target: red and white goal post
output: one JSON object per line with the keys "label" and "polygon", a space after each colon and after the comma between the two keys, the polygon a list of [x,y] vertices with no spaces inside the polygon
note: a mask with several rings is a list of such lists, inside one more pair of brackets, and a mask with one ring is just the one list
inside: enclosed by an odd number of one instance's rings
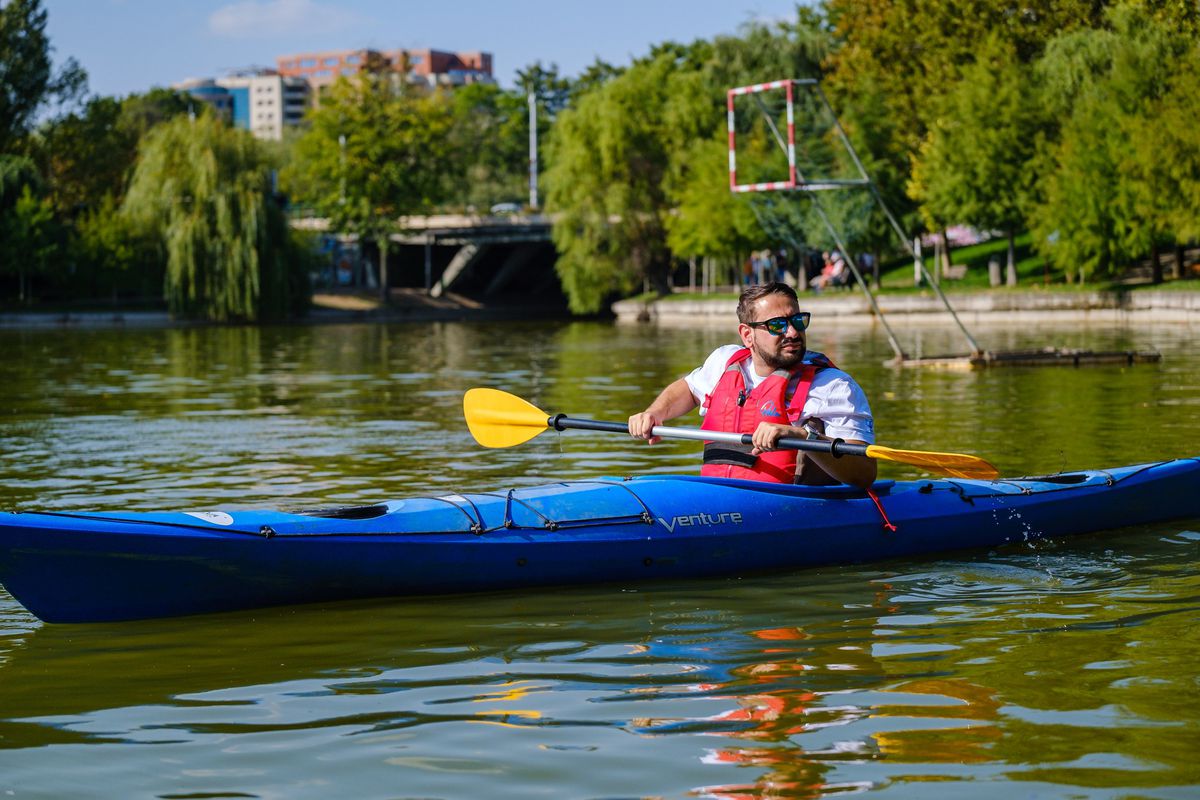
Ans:
{"label": "red and white goal post", "polygon": [[[816,94],[845,146],[853,151],[836,121],[836,116],[822,92],[816,79],[784,79],[729,89],[727,93],[727,116],[729,156],[730,190],[737,193],[779,191],[818,191],[870,186],[870,180],[862,169],[856,154],[852,154],[860,177],[849,179],[830,179],[808,180],[796,166],[796,88],[801,87]],[[756,98],[763,119],[786,156],[787,180],[739,183],[737,176],[737,146],[735,98],[777,91],[782,90],[785,97],[786,119],[786,137],[778,128],[764,103]]]}
{"label": "red and white goal post", "polygon": [[[796,188],[795,134],[794,113],[794,80],[786,79],[729,89],[727,93],[727,114],[729,157],[730,189],[735,192],[790,190]],[[776,90],[781,88],[785,91],[786,101],[786,152],[788,168],[788,180],[743,184],[739,184],[737,179],[735,97]]]}

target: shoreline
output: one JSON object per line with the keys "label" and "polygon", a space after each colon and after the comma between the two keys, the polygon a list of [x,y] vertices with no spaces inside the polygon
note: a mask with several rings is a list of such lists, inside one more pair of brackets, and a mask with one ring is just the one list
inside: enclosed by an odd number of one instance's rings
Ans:
{"label": "shoreline", "polygon": [[[568,312],[524,305],[488,305],[460,298],[416,298],[410,293],[403,293],[390,305],[344,302],[318,296],[312,309],[304,316],[265,323],[221,323],[173,318],[167,311],[26,311],[0,312],[0,329],[27,328],[124,328],[187,327],[222,325],[303,325],[456,321],[526,321],[534,319],[573,319]],[[1136,292],[1093,291],[1089,292],[988,291],[950,295],[951,303],[963,324],[980,324],[1000,318],[1019,320],[1124,322],[1152,318],[1154,322],[1200,323],[1200,291],[1145,290]],[[727,322],[735,317],[736,300],[729,298],[685,298],[678,295],[666,300],[620,300],[610,307],[617,322],[673,324]],[[908,323],[944,324],[948,318],[944,305],[930,292],[920,294],[880,295],[875,299],[886,318],[901,317]],[[802,306],[825,318],[848,322],[872,322],[876,318],[866,297],[856,292],[840,292],[823,295],[801,295]]]}
{"label": "shoreline", "polygon": [[393,290],[391,302],[387,307],[377,298],[355,293],[318,293],[313,296],[313,304],[306,314],[284,319],[256,322],[236,321],[222,322],[174,317],[167,311],[96,310],[92,311],[0,311],[0,329],[37,328],[171,328],[221,326],[323,325],[327,324],[462,321],[509,321],[570,318],[568,310],[548,311],[546,307],[515,304],[485,304],[448,294],[440,298],[431,298],[420,292]]}
{"label": "shoreline", "polygon": [[[963,323],[986,321],[999,315],[1021,320],[1071,320],[1116,322],[1151,316],[1155,322],[1200,323],[1200,291],[1143,290],[1136,292],[1103,291],[1050,293],[1033,291],[969,293],[950,295],[950,303]],[[619,322],[646,322],[679,323],[686,321],[733,320],[736,312],[736,300],[730,298],[714,299],[680,299],[676,296],[668,300],[622,300],[613,304],[612,309]],[[903,317],[906,322],[944,323],[948,318],[945,307],[932,292],[919,294],[877,295],[876,301],[885,317]],[[802,307],[824,317],[850,321],[873,321],[875,316],[867,299],[858,292],[801,296]]]}

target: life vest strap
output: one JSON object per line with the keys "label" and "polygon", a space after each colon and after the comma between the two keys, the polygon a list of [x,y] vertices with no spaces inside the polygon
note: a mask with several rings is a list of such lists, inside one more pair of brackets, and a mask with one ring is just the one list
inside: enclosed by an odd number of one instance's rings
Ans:
{"label": "life vest strap", "polygon": [[751,447],[746,445],[740,445],[728,443],[706,442],[703,451],[703,463],[707,465],[727,465],[743,467],[749,469],[753,468],[758,460],[756,456],[751,455]]}

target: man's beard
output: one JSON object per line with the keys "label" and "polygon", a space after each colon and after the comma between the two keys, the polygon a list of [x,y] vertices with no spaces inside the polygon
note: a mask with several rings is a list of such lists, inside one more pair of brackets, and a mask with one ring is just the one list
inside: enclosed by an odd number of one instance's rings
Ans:
{"label": "man's beard", "polygon": [[[801,363],[807,352],[801,341],[802,348],[793,352],[767,352],[756,344],[752,351],[755,358],[761,363],[767,366],[772,370],[789,370]],[[781,347],[786,342],[780,342]]]}

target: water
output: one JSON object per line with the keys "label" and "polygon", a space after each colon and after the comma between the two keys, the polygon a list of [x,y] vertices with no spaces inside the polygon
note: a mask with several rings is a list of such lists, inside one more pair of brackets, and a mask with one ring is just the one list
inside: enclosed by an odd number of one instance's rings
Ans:
{"label": "water", "polygon": [[[195,618],[92,626],[42,625],[0,589],[0,792],[13,797],[364,797],[812,797],[865,791],[888,797],[1200,797],[1194,754],[1200,739],[1200,520],[1187,520],[1031,546],[750,578],[295,607]],[[0,506],[66,510],[310,506],[581,477],[695,470],[696,445],[680,441],[650,448],[601,434],[549,433],[512,450],[482,451],[461,423],[461,393],[480,384],[511,390],[548,411],[621,420],[729,336],[722,327],[642,327],[594,323],[444,324],[423,325],[0,332]],[[1162,351],[1161,365],[948,372],[885,369],[887,342],[868,326],[814,321],[811,343],[857,374],[873,401],[882,445],[983,454],[1009,475],[1115,465],[1200,453],[1200,364],[1193,325],[972,327],[989,349],[1047,345]],[[900,329],[928,353],[963,350],[952,328]],[[886,464],[885,477],[917,477],[905,466]]]}

